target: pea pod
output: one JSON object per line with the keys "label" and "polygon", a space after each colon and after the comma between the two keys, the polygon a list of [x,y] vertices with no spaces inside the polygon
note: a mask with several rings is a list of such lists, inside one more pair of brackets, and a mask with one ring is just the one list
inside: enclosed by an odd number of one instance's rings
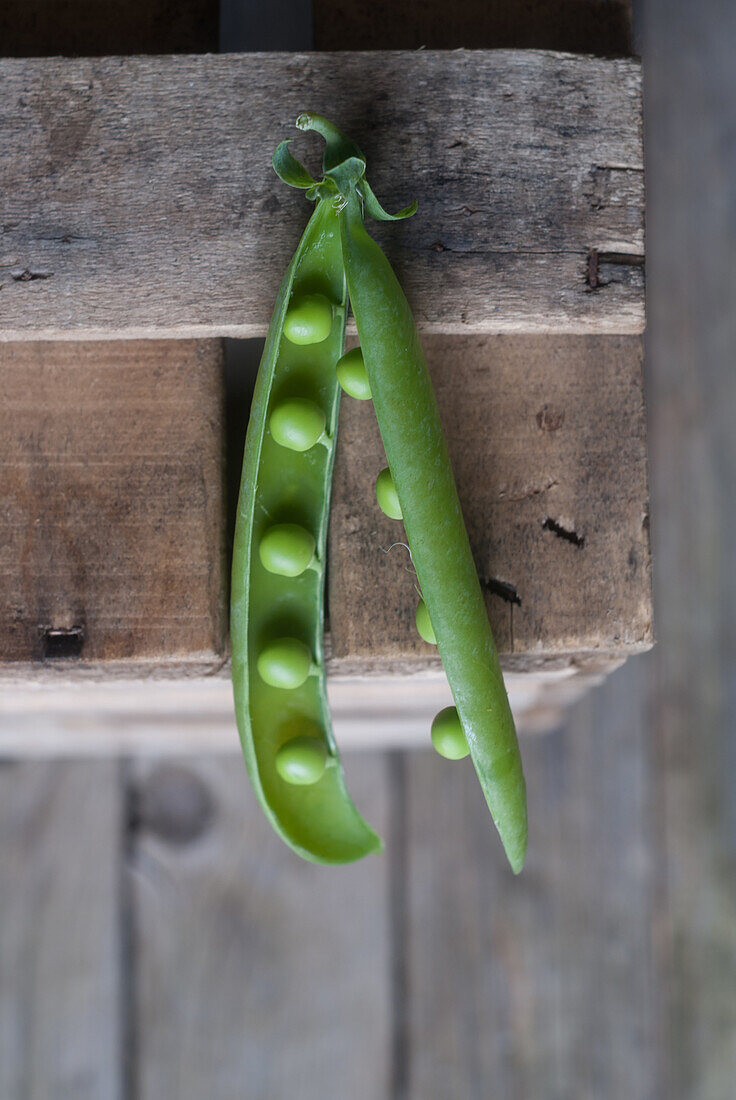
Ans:
{"label": "pea pod", "polygon": [[[364,213],[383,219],[391,218],[380,206],[365,180],[365,158],[321,115],[301,115],[296,126],[317,131],[328,141],[323,170],[339,190],[338,208],[343,259],[349,295],[380,432],[423,599],[479,781],[514,873],[522,870],[527,846],[527,817],[525,784],[515,727],[462,514],[434,393],[409,305],[386,256],[364,228]],[[414,210],[408,208],[395,217],[405,217]]]}
{"label": "pea pod", "polygon": [[292,158],[284,142],[274,154],[274,167],[283,180],[306,191],[317,205],[280,287],[259,370],[246,439],[234,541],[231,598],[232,672],[236,717],[250,780],[275,831],[300,855],[316,863],[345,863],[382,849],[381,840],[359,814],[348,794],[330,723],[324,679],[323,620],[325,544],[339,402],[335,365],[344,350],[346,294],[333,182],[318,183]]}

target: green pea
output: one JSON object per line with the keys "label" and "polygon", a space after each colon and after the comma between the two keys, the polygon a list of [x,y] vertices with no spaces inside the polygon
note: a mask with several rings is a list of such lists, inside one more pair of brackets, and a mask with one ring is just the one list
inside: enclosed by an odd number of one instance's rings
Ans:
{"label": "green pea", "polygon": [[259,557],[265,569],[272,574],[288,577],[299,577],[309,566],[314,556],[315,546],[315,539],[309,531],[297,524],[277,524],[267,529],[262,536],[259,546]]}
{"label": "green pea", "polygon": [[299,735],[284,743],[277,752],[275,759],[276,770],[285,782],[295,785],[311,785],[319,781],[324,773],[327,761],[327,748],[323,741],[308,735]]}
{"label": "green pea", "polygon": [[278,639],[268,644],[260,653],[257,660],[257,669],[262,680],[273,687],[292,690],[301,686],[308,678],[312,663],[312,656],[308,647],[299,640],[287,637]]}
{"label": "green pea", "polygon": [[436,645],[437,641],[435,633],[431,623],[424,599],[420,599],[417,607],[415,620],[417,630],[421,638],[429,644]]}
{"label": "green pea", "polygon": [[379,473],[376,483],[376,495],[378,504],[382,511],[391,519],[402,520],[402,512],[395,486],[389,468],[385,468]]}
{"label": "green pea", "polygon": [[469,755],[469,747],[457,710],[453,705],[441,710],[434,718],[431,728],[431,737],[434,748],[443,757],[452,760],[462,759]]}
{"label": "green pea", "polygon": [[336,365],[337,379],[344,392],[358,400],[371,400],[371,392],[362,352],[360,348],[354,348],[343,356]]}
{"label": "green pea", "polygon": [[316,293],[294,296],[287,311],[283,327],[284,334],[290,342],[299,345],[307,345],[320,343],[328,337],[332,328],[333,312],[332,304],[324,295]]}
{"label": "green pea", "polygon": [[292,398],[282,402],[275,407],[270,417],[269,426],[273,437],[277,443],[288,449],[299,452],[307,451],[317,443],[324,433],[326,422],[326,418],[322,409],[312,401],[302,398]]}

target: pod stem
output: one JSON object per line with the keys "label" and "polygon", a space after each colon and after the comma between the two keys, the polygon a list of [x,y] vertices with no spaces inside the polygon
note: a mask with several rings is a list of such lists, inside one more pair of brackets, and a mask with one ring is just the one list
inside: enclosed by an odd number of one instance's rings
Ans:
{"label": "pod stem", "polygon": [[304,131],[312,130],[318,133],[324,138],[326,145],[323,160],[323,172],[328,173],[345,161],[355,158],[365,166],[365,158],[357,144],[347,137],[331,122],[319,114],[301,113],[296,120],[296,127]]}
{"label": "pod stem", "polygon": [[[301,113],[296,121],[296,127],[304,131],[314,130],[323,137],[326,143],[323,159],[323,171],[326,178],[321,185],[312,180],[311,191],[326,184],[330,179],[340,191],[334,202],[338,211],[347,198],[349,191],[354,187],[359,195],[365,215],[378,220],[393,221],[413,216],[417,208],[416,200],[395,214],[388,213],[379,202],[365,177],[366,158],[356,143],[347,137],[330,121],[318,114]],[[282,141],[274,157],[274,167],[282,179],[293,186],[307,187],[310,177],[299,163],[292,158]]]}

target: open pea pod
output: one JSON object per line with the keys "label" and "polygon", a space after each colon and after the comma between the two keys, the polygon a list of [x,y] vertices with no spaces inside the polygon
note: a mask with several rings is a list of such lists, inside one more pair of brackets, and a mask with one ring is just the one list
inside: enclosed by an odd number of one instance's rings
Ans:
{"label": "open pea pod", "polygon": [[[386,256],[365,229],[364,214],[388,219],[365,181],[365,157],[322,116],[302,115],[296,124],[302,129],[314,129],[328,140],[328,148],[345,152],[341,162],[326,154],[323,168],[340,193],[334,204],[338,211],[343,258],[350,302],[357,327],[364,365],[388,464],[376,487],[386,514],[402,519],[423,599],[422,615],[427,614],[432,637],[436,640],[457,712],[438,714],[433,731],[434,745],[445,755],[455,759],[469,752],[513,871],[519,872],[524,864],[527,842],[526,790],[515,727],[460,506],[436,400],[410,307]],[[397,216],[411,215],[414,205]]]}
{"label": "open pea pod", "polygon": [[281,145],[274,156],[274,166],[285,181],[305,190],[317,205],[281,285],[261,361],[247,432],[234,541],[231,599],[232,675],[237,723],[250,779],[266,814],[278,834],[302,857],[319,863],[345,863],[382,849],[381,840],[359,814],[348,794],[331,727],[324,678],[323,615],[327,523],[339,404],[335,365],[344,350],[346,291],[334,186],[329,180],[318,185]]}

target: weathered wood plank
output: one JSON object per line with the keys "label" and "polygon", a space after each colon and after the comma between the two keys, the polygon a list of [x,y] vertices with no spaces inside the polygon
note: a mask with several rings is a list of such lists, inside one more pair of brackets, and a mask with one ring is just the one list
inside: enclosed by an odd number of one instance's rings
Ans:
{"label": "weathered wood plank", "polygon": [[666,999],[663,1035],[667,1077],[660,1094],[676,1100],[716,1100],[733,1095],[736,1074],[736,822],[733,778],[736,755],[736,572],[734,568],[736,452],[733,415],[736,404],[736,288],[732,279],[736,152],[732,138],[736,96],[736,77],[731,48],[736,32],[736,8],[724,0],[709,0],[694,7],[683,1],[650,0],[644,6],[643,51],[648,63],[647,118],[652,257],[648,348],[656,599],[658,611],[657,690],[654,718],[662,856],[661,897],[657,942]]}
{"label": "weathered wood plank", "polygon": [[[643,186],[640,115],[640,71],[637,63],[541,52],[455,52],[296,54],[0,62],[5,104],[0,121],[0,192],[4,196],[0,256],[0,336],[5,339],[76,337],[250,335],[265,331],[278,284],[306,218],[306,206],[276,182],[268,164],[277,139],[293,135],[292,121],[304,107],[331,115],[365,145],[376,191],[390,208],[416,194],[422,213],[388,233],[389,250],[424,331],[463,333],[513,331],[636,333],[643,327]],[[596,287],[588,282],[590,250],[623,256]],[[441,131],[425,96],[442,103]]]}
{"label": "weathered wood plank", "polygon": [[[69,677],[3,684],[0,706],[0,755],[108,755],[119,753],[180,754],[184,752],[241,752],[233,713],[232,692],[227,669],[222,674],[176,681],[109,679],[105,682],[80,682]],[[328,692],[336,739],[342,748],[377,749],[427,745],[431,721],[438,710],[452,702],[445,676],[432,674],[365,679],[328,679]],[[559,722],[561,712],[616,666],[599,659],[594,666],[550,668],[520,673],[506,673],[506,685],[517,724],[521,730],[538,733]]]}
{"label": "weathered wood plank", "polygon": [[[388,1093],[391,1017],[387,877],[388,859],[381,857],[346,868],[325,868],[302,862],[272,833],[248,785],[244,768],[211,759],[183,758],[168,765],[137,764],[139,831],[132,844],[129,871],[133,910],[137,1005],[135,1095],[142,1100],[171,1096],[181,1100],[200,1100],[203,1096],[314,1100],[335,1096],[377,1100]],[[386,771],[382,758],[376,756],[347,759],[348,781],[359,805],[381,832],[387,829]]]}
{"label": "weathered wood plank", "polygon": [[[222,553],[220,445],[216,435],[220,380],[218,355],[202,344],[7,345],[5,353],[5,496],[13,506],[5,513],[5,615],[9,623],[0,650],[6,659],[3,677],[28,683],[59,680],[55,662],[24,666],[19,659],[40,656],[44,626],[68,627],[86,622],[84,660],[63,664],[63,673],[82,682],[116,677],[197,678],[222,664]],[[592,657],[614,664],[652,643],[645,435],[639,338],[581,337],[426,338],[426,343],[476,556],[505,667],[521,673],[588,663]],[[386,676],[439,668],[435,652],[419,640],[412,625],[416,595],[405,548],[386,550],[400,535],[374,504],[373,481],[384,460],[372,408],[347,400],[343,403],[330,544],[331,675]],[[114,418],[114,430],[87,422],[107,409]],[[18,486],[16,453],[33,492]],[[38,406],[56,409],[41,422],[38,442]],[[159,345],[165,360],[151,369]]]}
{"label": "weathered wood plank", "polygon": [[[642,384],[642,348],[638,338],[556,337],[498,337],[479,339],[436,337],[426,341],[428,361],[439,403],[469,535],[499,648],[509,668],[529,668],[546,658],[555,660],[591,652],[621,657],[648,647],[652,640],[652,622],[645,423]],[[401,525],[382,515],[375,502],[374,482],[386,460],[371,404],[345,400],[342,406],[330,534],[330,627],[335,667],[343,673],[365,669],[437,667],[436,650],[419,639],[413,622],[418,595]]]}
{"label": "weathered wood plank", "polygon": [[546,737],[522,743],[530,806],[530,844],[526,870],[516,880],[508,869],[471,766],[451,764],[430,753],[405,755],[408,844],[404,938],[407,960],[404,1005],[408,1043],[403,1071],[406,1098],[444,1097],[548,1097],[646,1100],[670,1094],[658,1089],[658,1057],[651,933],[654,910],[651,773],[646,705],[651,663],[648,657],[634,660],[576,708],[566,727]]}
{"label": "weathered wood plank", "polygon": [[225,650],[225,542],[222,482],[222,364],[219,343],[183,342],[24,343],[0,345],[0,547],[0,662],[76,657],[80,662],[144,658],[173,662],[195,658],[203,665],[217,666]]}
{"label": "weathered wood plank", "polygon": [[118,765],[114,762],[90,764],[50,762],[0,764],[0,1095],[6,1100],[123,1100],[122,1081],[119,913],[121,813]]}

